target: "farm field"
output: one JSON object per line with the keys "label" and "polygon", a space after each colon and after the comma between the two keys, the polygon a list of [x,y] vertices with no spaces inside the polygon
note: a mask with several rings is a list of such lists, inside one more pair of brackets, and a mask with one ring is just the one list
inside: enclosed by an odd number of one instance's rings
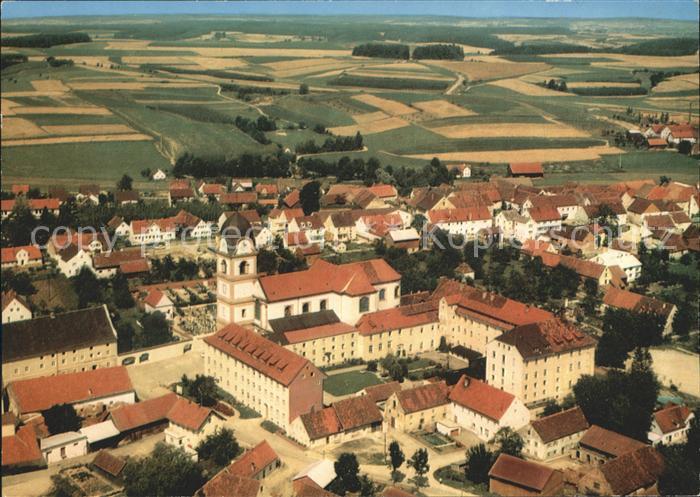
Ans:
{"label": "farm field", "polygon": [[[697,28],[688,24],[603,23],[594,27],[605,35],[591,35],[591,25],[581,21],[546,27],[533,20],[523,21],[527,27],[509,30],[508,23],[479,26],[470,22],[409,32],[401,24],[301,17],[273,22],[228,18],[219,20],[231,28],[220,37],[210,20],[174,17],[149,30],[143,24],[118,21],[112,29],[94,25],[92,42],[40,48],[2,47],[2,53],[27,54],[28,62],[7,67],[2,73],[3,173],[7,179],[61,178],[71,160],[85,163],[72,171],[70,177],[114,181],[126,172],[136,173],[144,168],[171,167],[185,152],[198,156],[234,157],[245,153],[272,153],[279,148],[293,150],[303,142],[323,143],[329,136],[315,131],[318,127],[338,136],[363,135],[364,150],[323,153],[323,160],[337,160],[345,155],[364,159],[376,157],[386,164],[419,167],[432,158],[500,165],[513,160],[543,161],[551,166],[555,177],[573,177],[561,165],[576,164],[576,170],[631,153],[645,171],[662,171],[657,154],[616,147],[611,137],[625,127],[626,121],[614,118],[628,109],[654,115],[666,113],[675,121],[698,121],[698,60],[696,55],[636,55],[618,52],[627,45],[672,36],[695,36]],[[403,60],[351,55],[354,47],[369,40],[406,43],[411,48],[434,45],[444,31],[457,39],[465,54],[464,60]],[[502,48],[539,43],[567,43],[589,48],[592,52],[508,54]],[[276,131],[265,130],[263,144],[234,124],[237,117],[256,120],[262,115],[276,122]],[[39,22],[29,25],[15,19],[4,26],[2,34],[50,32],[52,25]],[[45,62],[48,56],[73,62],[53,67]],[[689,163],[675,161],[686,178],[693,172]],[[565,92],[551,88],[550,80],[567,83]],[[649,82],[652,72],[665,72],[655,86]],[[121,149],[128,157],[122,161],[108,154]],[[81,29],[69,19],[61,29]],[[598,179],[581,173],[582,182]]]}

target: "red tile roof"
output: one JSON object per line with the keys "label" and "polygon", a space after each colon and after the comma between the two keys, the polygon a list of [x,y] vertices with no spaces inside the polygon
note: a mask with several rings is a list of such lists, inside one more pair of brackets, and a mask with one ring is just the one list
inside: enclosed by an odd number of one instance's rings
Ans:
{"label": "red tile roof", "polygon": [[665,147],[669,145],[668,144],[667,141],[661,138],[648,138],[647,141],[648,145],[652,147],[656,147],[661,146]]}
{"label": "red tile roof", "polygon": [[515,485],[538,492],[544,489],[556,471],[552,468],[503,453],[501,453],[489,472],[489,477],[515,484]]}
{"label": "red tile roof", "polygon": [[150,424],[167,420],[168,413],[172,407],[178,400],[178,396],[174,393],[170,393],[165,395],[134,404],[124,405],[111,410],[110,416],[117,429],[121,432],[125,432],[144,427]]}
{"label": "red tile roof", "polygon": [[547,321],[520,326],[506,332],[496,339],[500,342],[515,346],[522,357],[526,360],[534,358],[539,358],[571,351],[595,347],[596,340],[583,332],[576,327],[559,319],[551,319]]}
{"label": "red tile roof", "polygon": [[237,460],[232,463],[228,468],[229,472],[236,475],[249,478],[255,478],[260,471],[278,461],[279,457],[266,440],[264,440],[255,447],[247,451]]}
{"label": "red tile roof", "polygon": [[161,300],[165,295],[163,292],[157,289],[152,289],[154,290],[149,291],[147,295],[143,300],[144,304],[146,304],[153,308],[157,307]]}
{"label": "red tile roof", "polygon": [[536,207],[532,206],[528,211],[529,215],[534,221],[540,223],[545,222],[556,221],[561,220],[561,216],[556,207],[550,206],[540,206]]}
{"label": "red tile roof", "polygon": [[350,264],[336,265],[318,258],[308,270],[276,275],[261,277],[259,281],[268,301],[274,302],[307,296],[334,293],[358,296],[375,292],[374,285],[392,282],[400,280],[401,276],[382,259],[375,259]]}
{"label": "red tile roof", "polygon": [[543,443],[547,444],[553,441],[587,430],[589,425],[582,411],[578,406],[570,409],[566,410],[546,416],[531,422],[531,426],[539,436]]}
{"label": "red tile roof", "polygon": [[13,436],[2,437],[2,467],[13,466],[18,466],[43,465],[44,463],[42,454],[37,439],[37,435],[33,423],[19,428]]}
{"label": "red tile roof", "polygon": [[393,185],[387,184],[375,184],[367,189],[376,196],[380,198],[387,198],[396,197],[398,194],[396,189]]}
{"label": "red tile roof", "polygon": [[260,492],[261,484],[258,480],[239,476],[230,473],[226,467],[210,480],[198,491],[196,495],[202,495],[206,497],[257,497]]}
{"label": "red tile roof", "polygon": [[93,258],[93,264],[96,269],[119,267],[126,262],[134,262],[144,260],[146,260],[140,249],[130,249],[126,250],[120,250],[114,251],[104,254],[96,254]]}
{"label": "red tile roof", "polygon": [[114,477],[118,477],[126,465],[126,460],[120,457],[114,455],[106,450],[100,450],[93,460],[92,465]]}
{"label": "red tile roof", "polygon": [[204,423],[213,412],[211,409],[202,406],[182,397],[179,397],[168,412],[167,415],[168,420],[173,423],[195,432],[199,431]]}
{"label": "red tile roof", "polygon": [[403,490],[397,487],[393,486],[389,486],[384,489],[380,495],[383,497],[416,497],[415,494],[410,493]]}
{"label": "red tile roof", "polygon": [[284,340],[289,344],[293,344],[321,338],[345,334],[355,331],[354,327],[346,323],[340,322],[336,322],[307,328],[283,332]]}
{"label": "red tile roof", "polygon": [[17,261],[17,254],[21,251],[26,251],[28,255],[28,260],[31,261],[42,260],[41,250],[36,246],[32,245],[27,245],[25,246],[19,246],[3,248],[0,251],[0,257],[3,264],[15,262]]}
{"label": "red tile roof", "polygon": [[356,325],[357,330],[363,335],[372,335],[386,331],[438,323],[438,312],[434,305],[430,304],[418,304],[393,308],[369,313],[362,316]]}
{"label": "red tile roof", "polygon": [[309,366],[316,370],[307,359],[263,337],[252,331],[235,324],[230,324],[216,333],[205,338],[205,342],[210,345],[277,382],[287,386],[296,378],[305,367]]}
{"label": "red tile roof", "polygon": [[372,424],[381,424],[383,417],[381,412],[373,401],[368,396],[355,396],[335,402],[332,406],[345,432]]}
{"label": "red tile roof", "polygon": [[684,428],[687,424],[689,418],[692,413],[688,407],[674,404],[670,404],[663,408],[653,413],[654,419],[662,432],[665,434]]}
{"label": "red tile roof", "polygon": [[252,204],[258,201],[257,200],[258,196],[256,192],[235,192],[231,193],[222,194],[219,202],[225,204]]}
{"label": "red tile roof", "polygon": [[12,193],[16,195],[25,194],[29,192],[30,186],[27,184],[13,184],[11,188]]}
{"label": "red tile roof", "polygon": [[170,218],[165,218],[149,220],[131,220],[131,229],[134,234],[141,234],[147,232],[149,228],[153,225],[157,225],[161,231],[174,231],[176,227],[174,220],[171,216]]}
{"label": "red tile roof", "polygon": [[150,266],[148,260],[145,258],[120,263],[119,268],[122,273],[126,275],[146,272],[150,271]]}
{"label": "red tile roof", "polygon": [[393,381],[391,382],[369,386],[364,389],[365,394],[375,403],[386,401],[392,394],[401,390],[401,384],[397,381]]}
{"label": "red tile roof", "polygon": [[220,195],[225,193],[225,189],[224,185],[215,183],[207,183],[202,185],[200,189],[203,195]]}
{"label": "red tile roof", "polygon": [[309,437],[312,441],[336,434],[342,432],[342,426],[333,407],[328,407],[323,409],[302,414],[300,418]]}
{"label": "red tile roof", "polygon": [[279,192],[277,185],[273,184],[267,184],[259,183],[255,185],[255,190],[258,194],[263,195],[271,196],[272,195],[277,195]]}
{"label": "red tile roof", "polygon": [[606,480],[610,485],[613,495],[631,495],[640,489],[646,489],[654,485],[658,480],[664,469],[664,458],[655,448],[648,446],[644,446],[604,463],[600,468]]}
{"label": "red tile roof", "polygon": [[15,400],[20,413],[31,413],[45,410],[57,404],[72,404],[80,402],[95,401],[105,397],[134,391],[133,387],[126,368],[122,366],[80,372],[63,374],[55,376],[42,377],[11,382],[8,386],[8,391]]}
{"label": "red tile roof", "polygon": [[441,406],[448,403],[448,389],[444,381],[433,383],[409,389],[402,390],[396,393],[397,398],[405,413],[411,413]]}
{"label": "red tile roof", "polygon": [[580,440],[580,444],[612,457],[617,457],[637,449],[646,445],[643,443],[631,438],[610,430],[605,429],[597,425],[592,425],[586,432]]}
{"label": "red tile roof", "polygon": [[61,203],[59,199],[53,198],[46,199],[28,199],[28,205],[30,209],[35,210],[42,210],[45,208],[50,211],[59,209]]}
{"label": "red tile roof", "polygon": [[307,235],[304,231],[299,231],[297,232],[288,232],[284,234],[285,242],[288,247],[294,247],[300,245],[308,245],[309,243]]}
{"label": "red tile roof", "polygon": [[300,191],[297,189],[293,189],[289,194],[284,197],[283,202],[287,207],[293,208],[300,203]]}
{"label": "red tile roof", "polygon": [[446,223],[464,222],[488,220],[492,218],[492,217],[486,205],[478,206],[450,209],[442,209],[432,210],[427,213],[427,216],[431,223],[435,224]]}
{"label": "red tile roof", "polygon": [[511,394],[489,385],[482,381],[463,375],[450,392],[449,399],[459,405],[487,417],[492,420],[498,422],[508,410],[514,401],[515,397]]}
{"label": "red tile roof", "polygon": [[675,306],[671,304],[646,296],[629,291],[616,288],[612,286],[608,286],[602,302],[608,306],[619,308],[638,313],[652,313],[665,317],[669,316]]}
{"label": "red tile roof", "polygon": [[543,170],[542,163],[510,163],[509,167],[512,174],[543,174]]}

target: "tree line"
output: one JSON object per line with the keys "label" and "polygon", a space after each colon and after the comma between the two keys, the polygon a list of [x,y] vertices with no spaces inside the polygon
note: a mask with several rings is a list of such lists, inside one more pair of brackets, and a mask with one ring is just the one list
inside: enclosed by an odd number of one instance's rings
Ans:
{"label": "tree line", "polygon": [[297,144],[295,150],[297,154],[312,154],[328,152],[341,152],[359,150],[363,150],[363,137],[359,131],[353,136],[333,136],[329,137],[319,146],[313,139]]}
{"label": "tree line", "polygon": [[4,37],[1,45],[6,46],[26,48],[49,48],[53,46],[78,43],[85,43],[93,41],[87,33],[78,32],[80,33],[48,33],[34,34],[22,36],[10,37]]}
{"label": "tree line", "polygon": [[173,174],[177,177],[192,176],[196,178],[206,178],[222,176],[233,177],[289,177],[293,156],[286,154],[281,149],[273,154],[262,155],[258,154],[243,154],[237,157],[197,157],[189,153],[184,154],[178,158],[173,168]]}
{"label": "tree line", "polygon": [[352,56],[359,56],[409,60],[410,52],[409,46],[402,44],[378,43],[367,43],[353,47]]}
{"label": "tree line", "polygon": [[415,59],[451,60],[462,60],[464,57],[464,51],[461,46],[454,44],[432,44],[430,45],[417,46],[413,51],[412,58]]}
{"label": "tree line", "polygon": [[242,116],[237,116],[234,121],[235,126],[242,131],[250,136],[256,141],[265,145],[270,143],[270,141],[264,133],[268,131],[273,131],[277,129],[275,121],[265,116],[260,115],[256,121]]}

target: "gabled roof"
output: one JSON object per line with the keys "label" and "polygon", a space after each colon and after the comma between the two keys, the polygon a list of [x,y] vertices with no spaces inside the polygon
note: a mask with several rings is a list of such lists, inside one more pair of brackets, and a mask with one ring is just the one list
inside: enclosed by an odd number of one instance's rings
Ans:
{"label": "gabled roof", "polygon": [[105,305],[97,307],[84,309],[5,324],[2,328],[2,340],[3,362],[11,362],[22,359],[97,345],[102,345],[116,342],[116,333],[113,328]]}
{"label": "gabled roof", "polygon": [[205,497],[257,497],[260,491],[261,484],[258,480],[229,473],[228,468],[224,468],[198,490],[196,495],[201,495]]}
{"label": "gabled roof", "polygon": [[204,423],[209,417],[213,413],[212,409],[201,406],[183,397],[179,397],[168,412],[167,415],[168,420],[173,423],[195,432],[199,431]]}
{"label": "gabled roof", "polygon": [[32,423],[19,428],[13,436],[2,437],[2,467],[15,466],[22,466],[43,465],[44,461],[37,439],[36,429]]}
{"label": "gabled roof", "polygon": [[612,457],[617,457],[637,449],[645,446],[645,444],[629,437],[610,430],[605,429],[597,425],[592,425],[586,432],[580,440],[580,444]]}
{"label": "gabled roof", "polygon": [[164,296],[172,304],[169,298],[161,291],[157,289],[154,289],[149,291],[147,295],[143,300],[144,304],[146,304],[153,308],[157,308]]}
{"label": "gabled roof", "polygon": [[593,347],[596,345],[596,340],[583,332],[576,327],[559,319],[549,319],[551,320],[516,327],[500,335],[497,340],[503,343],[516,347],[519,353],[525,360],[544,357],[565,352]]}
{"label": "gabled roof", "polygon": [[352,295],[363,295],[375,292],[374,285],[392,282],[400,280],[401,276],[382,259],[374,259],[350,264],[336,265],[318,258],[308,270],[262,277],[258,280],[269,302],[274,302],[307,296],[329,293],[334,293]]}
{"label": "gabled roof", "polygon": [[435,224],[448,223],[490,220],[492,217],[488,209],[484,204],[479,206],[451,209],[442,209],[432,210],[427,213],[427,216],[431,223]]}
{"label": "gabled roof", "polygon": [[235,324],[229,324],[216,333],[205,338],[205,342],[210,345],[277,382],[287,386],[294,380],[305,367],[316,369],[307,359],[263,337],[252,331]]}
{"label": "gabled roof", "polygon": [[386,331],[412,327],[434,323],[439,321],[437,308],[431,303],[423,304],[403,306],[377,311],[370,313],[364,314],[356,324],[357,330],[363,335],[372,335]]}
{"label": "gabled roof", "polygon": [[135,261],[146,260],[140,249],[126,249],[124,250],[118,250],[103,254],[96,254],[93,258],[93,266],[98,269],[118,267],[125,262],[131,262]]}
{"label": "gabled roof", "polygon": [[449,397],[450,401],[477,413],[487,417],[492,420],[499,422],[503,416],[508,410],[515,399],[514,395],[494,387],[482,381],[463,375],[451,390]]}
{"label": "gabled roof", "polygon": [[539,223],[544,222],[561,220],[561,216],[556,207],[550,206],[532,206],[528,211],[529,215],[534,221]]}
{"label": "gabled roof", "polygon": [[114,477],[118,477],[126,465],[126,460],[111,453],[106,450],[100,450],[93,460],[92,465],[101,470]]}
{"label": "gabled roof", "polygon": [[114,424],[120,432],[126,432],[145,427],[153,423],[161,422],[166,420],[169,411],[178,400],[178,395],[174,393],[170,393],[159,397],[147,400],[134,404],[123,405],[110,411],[110,416]]}
{"label": "gabled roof", "polygon": [[662,409],[653,413],[653,417],[663,434],[667,434],[685,427],[692,413],[688,407],[674,404],[669,404]]}
{"label": "gabled roof", "polygon": [[255,190],[258,194],[263,195],[269,195],[267,196],[277,195],[279,192],[278,186],[276,184],[268,183],[259,183],[255,185]]}
{"label": "gabled roof", "polygon": [[240,204],[252,204],[257,202],[258,196],[256,192],[243,191],[245,192],[235,192],[222,194],[220,198],[220,203],[225,204],[231,204],[235,205]]}
{"label": "gabled roof", "polygon": [[118,366],[109,368],[103,368],[81,372],[35,378],[11,382],[8,386],[8,392],[15,401],[20,414],[38,412],[59,404],[74,404],[84,402],[97,401],[102,398],[135,391],[125,367]]}
{"label": "gabled roof", "polygon": [[375,184],[367,189],[376,196],[380,198],[389,198],[397,196],[397,192],[396,188],[392,185],[388,184]]}
{"label": "gabled roof", "polygon": [[640,489],[645,489],[655,484],[664,470],[664,460],[661,454],[651,446],[643,446],[604,463],[600,468],[606,480],[610,485],[613,495],[630,495]]}
{"label": "gabled roof", "polygon": [[525,460],[503,453],[501,453],[489,472],[489,477],[504,481],[537,492],[544,490],[549,481],[557,470],[555,470],[544,465]]}
{"label": "gabled roof", "polygon": [[17,254],[21,251],[25,251],[28,256],[28,260],[33,261],[42,259],[41,250],[37,246],[31,245],[24,246],[19,246],[2,248],[0,251],[1,257],[0,257],[3,264],[9,263],[16,262],[17,258]]}
{"label": "gabled roof", "polygon": [[581,409],[578,406],[573,408],[546,416],[531,422],[531,426],[539,436],[543,443],[547,444],[553,441],[587,430],[589,425]]}
{"label": "gabled roof", "polygon": [[132,190],[127,190],[125,191],[117,191],[114,193],[115,203],[120,204],[126,202],[134,202],[139,200],[139,195],[138,191]]}
{"label": "gabled roof", "polygon": [[542,163],[512,163],[508,165],[512,174],[543,174],[543,170]]}
{"label": "gabled roof", "polygon": [[401,384],[397,381],[392,381],[386,383],[368,386],[364,390],[365,395],[369,397],[375,403],[386,401],[392,394],[401,390]]}
{"label": "gabled roof", "polygon": [[280,458],[265,439],[253,448],[247,451],[237,460],[232,463],[228,468],[229,472],[236,475],[249,478],[254,478],[259,472],[279,459]]}
{"label": "gabled roof", "polygon": [[382,413],[371,399],[366,396],[354,396],[333,403],[332,407],[335,411],[341,425],[345,431],[351,430],[372,424],[381,423],[383,419]]}
{"label": "gabled roof", "polygon": [[2,305],[2,309],[3,313],[5,310],[13,301],[17,301],[21,305],[27,309],[31,309],[23,297],[19,295],[13,290],[3,291],[1,299]]}
{"label": "gabled roof", "polygon": [[441,406],[448,403],[448,389],[444,381],[433,383],[409,389],[402,390],[396,393],[397,398],[405,413],[411,413]]}
{"label": "gabled roof", "polygon": [[619,308],[638,313],[653,313],[665,317],[669,316],[675,306],[671,304],[643,295],[629,291],[616,288],[612,286],[608,286],[602,302],[608,306]]}
{"label": "gabled roof", "polygon": [[300,417],[302,423],[311,441],[316,440],[342,432],[342,426],[333,407],[328,407],[323,409],[302,414]]}

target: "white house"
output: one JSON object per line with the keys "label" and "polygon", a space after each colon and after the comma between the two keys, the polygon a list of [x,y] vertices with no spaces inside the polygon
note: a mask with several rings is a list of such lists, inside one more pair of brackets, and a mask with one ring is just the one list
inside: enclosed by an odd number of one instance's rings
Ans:
{"label": "white house", "polygon": [[531,217],[524,216],[513,210],[505,210],[498,213],[494,221],[495,227],[499,228],[501,239],[508,240],[516,240],[522,243],[527,240],[536,239],[538,233],[537,224]]}
{"label": "white house", "polygon": [[293,233],[304,232],[309,243],[313,244],[317,244],[322,247],[324,246],[325,227],[318,214],[313,214],[308,216],[294,217],[288,224],[287,229],[288,233]]}
{"label": "white house", "polygon": [[161,169],[157,169],[157,171],[152,175],[152,179],[157,181],[161,181],[166,179],[167,177],[166,173],[162,170]]}
{"label": "white house", "polygon": [[592,258],[592,261],[607,267],[618,266],[626,273],[628,283],[634,281],[641,275],[642,267],[642,263],[632,254],[628,252],[608,248]]}
{"label": "white house", "polygon": [[74,244],[72,244],[67,247],[58,251],[53,258],[56,260],[58,269],[68,278],[70,278],[78,275],[83,267],[86,267],[94,272],[93,264],[92,253]]}
{"label": "white house", "polygon": [[25,246],[7,247],[1,249],[2,269],[9,268],[41,266],[43,261],[41,251],[38,246],[30,245]]}
{"label": "white house", "polygon": [[211,409],[203,407],[186,399],[179,397],[167,415],[169,423],[165,431],[165,442],[170,445],[181,448],[196,461],[197,457],[196,449],[200,442],[213,433],[223,425],[223,417]]}
{"label": "white house", "polygon": [[60,462],[66,459],[82,456],[87,454],[88,448],[87,436],[77,432],[65,432],[45,438],[40,440],[40,449],[48,465],[49,464]]}
{"label": "white house", "polygon": [[668,445],[687,442],[687,434],[690,428],[690,423],[695,416],[693,412],[687,407],[670,403],[660,410],[653,413],[652,423],[648,436],[648,441],[654,445],[661,444]]}
{"label": "white house", "polygon": [[2,324],[19,321],[30,319],[32,318],[32,312],[29,306],[24,299],[11,290],[6,292],[2,292]]}
{"label": "white house", "polygon": [[171,299],[163,292],[157,289],[152,289],[143,300],[145,313],[161,312],[169,319],[173,319],[175,312],[175,306]]}
{"label": "white house", "polygon": [[154,220],[133,220],[131,223],[131,231],[129,239],[132,245],[143,244],[154,244],[176,239],[176,226],[172,218],[165,218]]}
{"label": "white house", "polygon": [[453,422],[473,433],[483,441],[489,441],[500,428],[508,427],[516,431],[529,423],[530,419],[530,412],[520,400],[513,395],[481,381],[464,375],[453,388],[449,396],[450,404],[448,414]]}
{"label": "white house", "polygon": [[479,232],[492,227],[492,217],[488,208],[485,205],[466,208],[446,209],[432,210],[427,212],[426,217],[430,223],[439,227],[440,229],[453,235],[459,235],[468,240],[472,240],[476,238]]}
{"label": "white house", "polygon": [[571,450],[575,449],[583,435],[590,426],[580,407],[576,407],[534,420],[527,426],[521,429],[520,433],[524,442],[523,451],[527,456],[544,461],[570,455]]}

